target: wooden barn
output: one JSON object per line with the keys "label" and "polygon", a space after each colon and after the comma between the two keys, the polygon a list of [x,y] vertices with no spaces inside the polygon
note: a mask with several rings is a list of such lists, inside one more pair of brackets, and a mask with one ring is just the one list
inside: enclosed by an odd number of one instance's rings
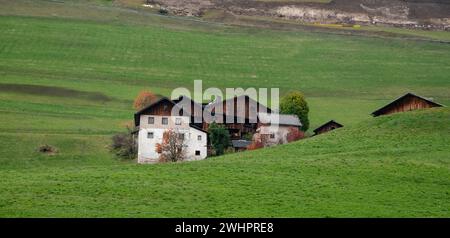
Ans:
{"label": "wooden barn", "polygon": [[321,134],[326,133],[335,129],[337,129],[343,127],[343,125],[333,120],[330,121],[320,126],[316,129],[314,131],[315,135],[317,135]]}
{"label": "wooden barn", "polygon": [[431,101],[433,100],[416,95],[412,93],[408,93],[403,96],[395,100],[381,108],[373,112],[372,114],[374,117],[396,113],[410,111],[414,110],[421,109],[436,107],[441,107],[444,105]]}
{"label": "wooden barn", "polygon": [[[222,124],[226,127],[230,134],[231,140],[237,140],[241,139],[244,135],[249,134],[253,134],[256,132],[258,125],[258,113],[263,112],[271,112],[271,109],[258,102],[246,95],[241,96],[237,96],[220,102],[213,102],[204,106],[204,110],[212,112],[215,118],[221,118]],[[213,107],[219,104],[223,104],[221,106],[223,110],[223,114],[215,113]],[[203,122],[203,130],[207,131],[209,127],[209,123]]]}

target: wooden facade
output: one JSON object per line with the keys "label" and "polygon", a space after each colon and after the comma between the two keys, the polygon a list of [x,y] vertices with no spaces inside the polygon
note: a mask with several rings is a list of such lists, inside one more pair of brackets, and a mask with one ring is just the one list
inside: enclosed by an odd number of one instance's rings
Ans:
{"label": "wooden facade", "polygon": [[[230,136],[232,140],[237,140],[243,138],[247,134],[255,134],[258,126],[258,112],[271,112],[271,109],[261,104],[247,96],[239,96],[226,100],[216,103],[212,103],[204,106],[204,110],[209,111],[216,118],[220,118],[220,120],[216,120],[216,122],[224,125],[228,129]],[[209,123],[203,122],[203,130],[208,130],[209,126]],[[222,113],[216,113],[215,110],[221,104],[222,109]]]}
{"label": "wooden facade", "polygon": [[171,116],[172,110],[175,105],[172,101],[166,98],[161,98],[155,102],[139,111],[134,115],[135,119],[135,125],[136,127],[140,125],[140,115],[150,115],[167,116]]}
{"label": "wooden facade", "polygon": [[[173,100],[166,98],[162,98],[145,108],[135,114],[135,125],[140,126],[140,115],[144,114],[164,116],[170,116],[175,105],[182,116],[191,116],[191,124],[207,132],[210,124],[204,121],[202,118],[204,110],[208,112],[216,118],[221,118],[221,120],[216,120],[216,122],[224,125],[229,131],[232,140],[240,139],[247,134],[253,134],[256,132],[258,125],[258,121],[257,117],[259,112],[271,112],[271,109],[266,107],[247,96],[236,97],[216,103],[211,103],[202,105],[185,96],[182,96],[177,99]],[[222,113],[215,113],[215,109],[218,105],[222,104]],[[190,111],[185,111],[187,107],[184,107],[190,103]],[[199,117],[202,122],[195,122]],[[234,111],[234,116],[229,116],[233,113]],[[231,119],[232,123],[229,123]]]}
{"label": "wooden facade", "polygon": [[180,114],[191,117],[191,124],[192,124],[199,128],[203,128],[203,105],[196,102],[190,98],[186,96],[180,96],[180,97],[172,101],[176,104],[179,105],[181,111]]}
{"label": "wooden facade", "polygon": [[444,106],[429,99],[410,93],[409,93],[397,99],[372,113],[373,116],[375,117],[383,115],[387,115],[395,113],[410,111],[419,109],[423,109],[435,107],[440,107]]}
{"label": "wooden facade", "polygon": [[330,121],[322,125],[321,126],[314,130],[314,134],[317,135],[329,132],[330,131],[343,127],[343,125],[333,120]]}

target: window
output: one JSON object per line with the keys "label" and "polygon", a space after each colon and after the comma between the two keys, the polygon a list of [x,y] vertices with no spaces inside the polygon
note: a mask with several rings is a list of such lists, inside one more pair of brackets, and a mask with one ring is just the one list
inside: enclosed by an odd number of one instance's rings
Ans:
{"label": "window", "polygon": [[148,124],[154,124],[154,117],[149,117],[148,120]]}
{"label": "window", "polygon": [[175,124],[177,125],[181,125],[182,123],[182,122],[181,118],[176,118]]}
{"label": "window", "polygon": [[202,136],[200,135],[197,136],[198,141],[201,141],[202,140]]}
{"label": "window", "polygon": [[275,139],[275,134],[273,132],[271,135],[270,133],[270,138],[273,139]]}
{"label": "window", "polygon": [[201,154],[202,153],[198,150],[196,150],[195,153],[196,156],[200,156]]}
{"label": "window", "polygon": [[147,135],[148,140],[149,139],[153,139],[154,137],[154,133],[152,132],[148,132]]}
{"label": "window", "polygon": [[162,119],[162,124],[164,125],[168,125],[168,118],[164,117]]}

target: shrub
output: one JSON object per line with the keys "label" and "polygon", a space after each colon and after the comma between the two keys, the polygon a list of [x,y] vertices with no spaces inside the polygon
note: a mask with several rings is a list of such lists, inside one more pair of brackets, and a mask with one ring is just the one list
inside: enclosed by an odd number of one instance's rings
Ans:
{"label": "shrub", "polygon": [[134,103],[133,104],[134,109],[138,111],[150,105],[157,100],[157,96],[151,92],[149,91],[141,91],[135,99]]}
{"label": "shrub", "polygon": [[243,133],[242,139],[249,141],[251,141],[252,140],[254,135],[251,133],[245,133],[244,135]]}
{"label": "shrub", "polygon": [[305,133],[297,128],[290,128],[288,133],[287,135],[287,139],[288,143],[289,143],[303,139],[305,137]]}
{"label": "shrub", "polygon": [[158,12],[159,14],[164,15],[168,15],[169,13],[169,11],[165,8],[163,8],[161,7]]}
{"label": "shrub", "polygon": [[58,152],[57,148],[54,147],[50,145],[46,144],[44,145],[42,145],[38,147],[38,152],[46,154],[54,154]]}
{"label": "shrub", "polygon": [[296,91],[288,93],[285,97],[283,97],[280,103],[280,109],[281,113],[286,114],[293,114],[298,116],[303,126],[301,127],[302,131],[307,131],[309,128],[309,121],[308,117],[309,109],[308,105],[302,93],[297,91]]}
{"label": "shrub", "polygon": [[119,133],[119,134],[113,136],[112,139],[111,151],[117,156],[124,159],[135,159],[137,156],[137,144],[131,129],[128,129],[128,131],[123,133]]}
{"label": "shrub", "polygon": [[223,155],[225,150],[229,147],[230,141],[230,136],[228,131],[224,126],[220,125],[217,124],[213,122],[209,127],[208,132],[209,130],[209,135],[211,143],[215,151],[216,156],[217,155]]}

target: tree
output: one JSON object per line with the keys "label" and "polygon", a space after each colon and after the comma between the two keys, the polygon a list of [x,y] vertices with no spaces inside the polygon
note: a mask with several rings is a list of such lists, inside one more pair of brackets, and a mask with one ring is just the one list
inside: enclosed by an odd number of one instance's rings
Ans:
{"label": "tree", "polygon": [[209,126],[208,130],[211,143],[215,151],[216,155],[223,155],[225,151],[229,146],[230,142],[230,136],[228,130],[223,126],[219,125],[214,122]]}
{"label": "tree", "polygon": [[185,147],[184,138],[183,134],[178,133],[170,129],[163,133],[163,139],[162,143],[160,143],[156,144],[156,151],[161,154],[160,155],[160,162],[172,162],[183,161],[185,158]]}
{"label": "tree", "polygon": [[157,97],[156,95],[149,91],[141,91],[135,99],[133,106],[136,111],[140,110],[150,105],[154,102],[156,101]]}
{"label": "tree", "polygon": [[309,109],[308,105],[302,93],[298,91],[288,93],[285,97],[282,98],[280,105],[280,112],[284,114],[293,114],[298,116],[303,126],[301,127],[302,131],[307,131],[309,128],[309,121],[308,117]]}
{"label": "tree", "polygon": [[136,141],[133,134],[132,135],[133,129],[129,127],[127,127],[127,132],[120,133],[113,136],[112,139],[111,151],[117,156],[122,158],[125,159],[135,159],[137,156],[137,146]]}

